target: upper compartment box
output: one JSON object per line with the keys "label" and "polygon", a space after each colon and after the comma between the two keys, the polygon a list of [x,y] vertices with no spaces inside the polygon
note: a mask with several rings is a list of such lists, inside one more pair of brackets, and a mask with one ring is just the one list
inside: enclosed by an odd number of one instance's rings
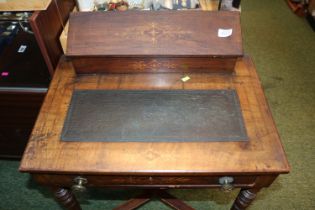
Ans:
{"label": "upper compartment box", "polygon": [[[240,22],[240,14],[236,12],[177,11],[127,11],[125,12],[85,12],[73,13],[70,18],[66,55],[71,58],[74,66],[77,73],[81,74],[86,73],[132,73],[155,72],[233,72],[236,61],[238,57],[243,56],[242,41]],[[220,29],[224,29],[222,34],[218,34]],[[233,33],[229,36],[229,32],[231,28]]]}

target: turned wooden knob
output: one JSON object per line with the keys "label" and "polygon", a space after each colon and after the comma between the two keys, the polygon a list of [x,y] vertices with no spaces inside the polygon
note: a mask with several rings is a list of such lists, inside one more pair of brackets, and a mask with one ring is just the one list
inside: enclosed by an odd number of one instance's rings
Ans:
{"label": "turned wooden knob", "polygon": [[78,192],[82,192],[86,191],[86,187],[83,185],[87,184],[87,179],[79,176],[77,177],[75,177],[73,181],[75,184],[71,187],[72,191]]}
{"label": "turned wooden knob", "polygon": [[232,191],[234,187],[232,183],[234,182],[234,179],[235,178],[226,176],[224,177],[219,178],[219,182],[221,186],[221,190],[225,192],[230,192]]}

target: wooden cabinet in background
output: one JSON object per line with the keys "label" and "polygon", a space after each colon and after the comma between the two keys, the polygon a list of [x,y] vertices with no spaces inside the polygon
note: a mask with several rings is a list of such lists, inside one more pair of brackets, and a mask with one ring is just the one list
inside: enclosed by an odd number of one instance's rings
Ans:
{"label": "wooden cabinet in background", "polygon": [[0,57],[0,157],[20,157],[23,153],[24,149],[30,133],[34,124],[48,87],[50,80],[49,72],[40,50],[33,35],[23,31],[19,30],[16,35],[12,36],[12,40],[9,45],[6,45],[3,50]]}
{"label": "wooden cabinet in background", "polygon": [[55,69],[58,63],[60,57],[63,53],[59,38],[68,19],[70,13],[73,9],[75,5],[74,0],[57,0],[51,2],[47,9],[43,11],[35,11],[29,20],[30,23],[38,44],[43,55],[48,68],[51,75],[53,75]]}
{"label": "wooden cabinet in background", "polygon": [[30,89],[10,91],[0,91],[0,156],[3,157],[16,158],[22,155],[26,145],[29,136],[38,114],[45,95],[47,89],[43,88],[33,88],[35,89]]}
{"label": "wooden cabinet in background", "polygon": [[[20,158],[22,155],[43,101],[47,91],[51,77],[57,64],[59,59],[63,53],[59,40],[60,35],[71,11],[75,5],[74,0],[51,0],[48,4],[43,5],[47,9],[33,11],[29,19],[29,23],[34,34],[25,33],[21,28],[10,44],[4,48],[0,55],[0,152],[0,157],[15,158]],[[15,9],[15,6],[21,6],[22,2],[14,6],[13,4],[8,5],[8,11],[21,11],[21,8]],[[18,53],[20,46],[25,46],[25,53]]]}

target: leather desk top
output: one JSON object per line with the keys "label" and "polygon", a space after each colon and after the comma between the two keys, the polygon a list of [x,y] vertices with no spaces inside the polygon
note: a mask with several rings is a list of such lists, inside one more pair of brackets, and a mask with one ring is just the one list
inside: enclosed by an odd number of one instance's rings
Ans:
{"label": "leather desk top", "polygon": [[111,90],[74,90],[61,136],[61,141],[88,142],[197,142],[220,141],[248,141],[241,113],[237,94],[235,90],[208,90],[204,91],[196,90],[147,90],[143,91]]}

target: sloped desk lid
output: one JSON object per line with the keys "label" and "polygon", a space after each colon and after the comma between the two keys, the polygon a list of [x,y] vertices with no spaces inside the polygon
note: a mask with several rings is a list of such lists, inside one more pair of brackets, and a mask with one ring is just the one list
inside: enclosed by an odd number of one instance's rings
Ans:
{"label": "sloped desk lid", "polygon": [[[69,29],[67,45],[67,56],[177,56],[181,57],[190,56],[202,57],[225,56],[243,56],[242,40],[240,22],[240,14],[237,12],[184,11],[127,11],[125,12],[80,12],[71,14],[69,25]],[[218,29],[232,29],[232,35],[227,37],[218,37]]]}

